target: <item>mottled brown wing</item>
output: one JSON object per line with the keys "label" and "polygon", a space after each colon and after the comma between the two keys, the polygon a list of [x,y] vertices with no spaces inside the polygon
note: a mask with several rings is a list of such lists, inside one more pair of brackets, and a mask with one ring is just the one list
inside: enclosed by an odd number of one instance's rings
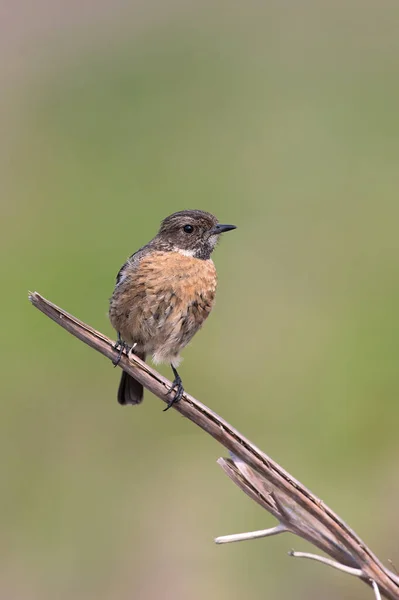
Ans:
{"label": "mottled brown wing", "polygon": [[140,261],[147,253],[151,251],[151,247],[149,243],[138,250],[129,257],[127,261],[123,264],[118,273],[116,277],[116,288],[123,278],[124,272],[127,266],[130,270],[133,267],[138,267]]}
{"label": "mottled brown wing", "polygon": [[133,294],[130,293],[132,289],[131,278],[136,272],[140,264],[141,259],[151,251],[150,245],[148,244],[136,252],[126,261],[117,274],[115,288],[110,299],[109,312],[109,318],[114,329],[119,333],[123,340],[131,345],[135,340],[131,341],[131,336],[124,337],[122,329],[126,328],[126,313],[127,309],[126,304],[130,303],[129,297]]}

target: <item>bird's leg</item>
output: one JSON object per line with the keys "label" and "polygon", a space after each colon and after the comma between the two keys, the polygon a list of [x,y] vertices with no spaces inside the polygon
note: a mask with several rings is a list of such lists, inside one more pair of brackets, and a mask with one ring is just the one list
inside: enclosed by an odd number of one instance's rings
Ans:
{"label": "bird's leg", "polygon": [[130,346],[127,343],[123,341],[120,335],[120,332],[117,332],[117,340],[114,346],[114,349],[118,349],[119,351],[118,356],[115,361],[112,361],[112,362],[115,368],[119,363],[124,350],[125,350],[127,354],[130,350]]}
{"label": "bird's leg", "polygon": [[184,393],[184,389],[181,378],[173,365],[171,365],[172,370],[175,377],[171,387],[166,394],[169,394],[175,391],[175,393],[164,410],[164,412],[168,410],[171,406],[179,401],[182,397]]}

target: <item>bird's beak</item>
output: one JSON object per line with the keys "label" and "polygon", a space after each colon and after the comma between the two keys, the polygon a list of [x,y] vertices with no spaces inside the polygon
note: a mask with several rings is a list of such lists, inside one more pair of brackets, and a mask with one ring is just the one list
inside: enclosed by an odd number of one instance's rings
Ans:
{"label": "bird's beak", "polygon": [[225,224],[217,224],[211,231],[212,234],[221,234],[221,233],[236,229],[236,227],[235,225]]}

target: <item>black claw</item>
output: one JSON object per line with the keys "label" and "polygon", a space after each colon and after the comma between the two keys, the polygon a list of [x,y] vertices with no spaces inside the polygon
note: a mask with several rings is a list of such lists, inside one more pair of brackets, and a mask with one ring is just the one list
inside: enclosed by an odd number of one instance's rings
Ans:
{"label": "black claw", "polygon": [[168,403],[167,407],[166,407],[163,412],[168,410],[176,403],[180,401],[184,393],[184,388],[180,377],[176,369],[172,365],[172,368],[175,378],[170,389],[168,390],[167,395],[175,391],[174,395]]}
{"label": "black claw", "polygon": [[119,332],[117,334],[117,340],[113,348],[119,350],[118,356],[115,361],[111,361],[115,368],[119,363],[121,359],[121,357],[124,351],[129,352],[130,348],[130,346],[125,342],[122,339]]}

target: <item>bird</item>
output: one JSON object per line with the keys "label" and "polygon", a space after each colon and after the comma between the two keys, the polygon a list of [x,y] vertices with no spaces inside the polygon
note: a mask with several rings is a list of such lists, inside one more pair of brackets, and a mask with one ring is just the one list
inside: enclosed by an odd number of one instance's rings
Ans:
{"label": "bird", "polygon": [[[123,351],[132,352],[144,361],[149,354],[154,364],[169,363],[175,378],[169,391],[171,395],[166,410],[181,399],[184,393],[182,380],[177,370],[181,360],[180,353],[201,327],[214,306],[217,283],[217,274],[211,255],[222,233],[235,229],[236,225],[220,224],[213,214],[200,210],[184,210],[171,214],[162,221],[157,235],[128,258],[118,272],[114,291],[110,299],[109,316],[111,324],[117,333],[116,347],[121,352],[114,364],[118,364]],[[117,396],[120,405],[135,405],[142,402],[144,386],[123,370]]]}

